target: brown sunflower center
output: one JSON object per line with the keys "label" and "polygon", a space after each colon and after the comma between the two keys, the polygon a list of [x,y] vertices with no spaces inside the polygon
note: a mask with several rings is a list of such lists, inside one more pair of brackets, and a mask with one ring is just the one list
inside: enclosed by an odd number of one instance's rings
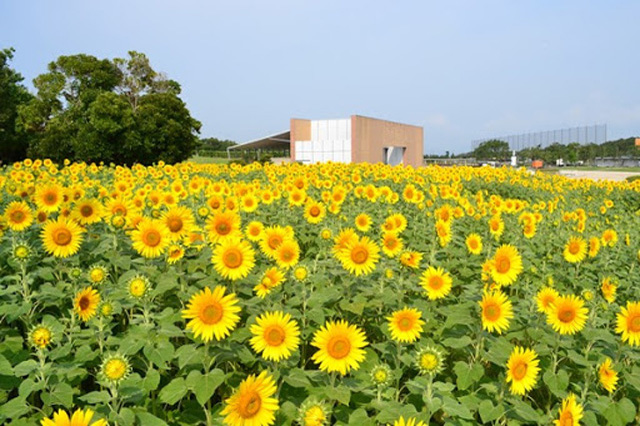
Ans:
{"label": "brown sunflower center", "polygon": [[81,311],[87,310],[90,305],[90,298],[87,296],[83,296],[79,299],[78,304],[79,307]]}
{"label": "brown sunflower center", "polygon": [[20,223],[24,221],[26,217],[26,216],[23,211],[18,210],[13,212],[12,212],[10,216],[11,217],[11,221],[15,223]]}
{"label": "brown sunflower center", "polygon": [[171,232],[175,233],[180,231],[183,227],[183,222],[180,218],[176,217],[175,217],[173,218],[172,218],[167,221],[167,225]]}
{"label": "brown sunflower center", "polygon": [[429,281],[429,287],[434,290],[436,290],[440,289],[443,285],[443,281],[442,277],[438,276],[432,276]]}
{"label": "brown sunflower center", "polygon": [[580,244],[577,242],[573,242],[569,244],[569,249],[568,249],[571,254],[574,255],[578,254],[580,250]]}
{"label": "brown sunflower center", "polygon": [[478,247],[478,242],[474,239],[473,239],[469,241],[469,247],[474,250]]}
{"label": "brown sunflower center", "polygon": [[558,310],[558,319],[563,322],[565,323],[569,323],[573,321],[576,316],[576,310],[570,307],[565,307]]}
{"label": "brown sunflower center", "polygon": [[522,380],[525,376],[527,372],[527,364],[524,362],[520,362],[512,368],[512,374],[515,380]]}
{"label": "brown sunflower center", "polygon": [[210,325],[218,323],[221,319],[223,315],[223,309],[221,305],[216,301],[212,301],[203,308],[200,313],[200,319],[204,324]]}
{"label": "brown sunflower center", "polygon": [[560,425],[563,426],[572,426],[575,424],[574,421],[573,416],[571,412],[567,410],[562,413],[560,421]]}
{"label": "brown sunflower center", "polygon": [[320,214],[320,208],[316,206],[313,206],[309,211],[310,216],[315,217],[319,216]]}
{"label": "brown sunflower center", "polygon": [[250,391],[242,394],[238,402],[237,410],[239,415],[244,419],[251,419],[259,413],[262,403],[259,393],[254,390]]}
{"label": "brown sunflower center", "polygon": [[393,250],[396,246],[397,248],[397,240],[393,238],[390,238],[385,240],[385,245],[388,249]]}
{"label": "brown sunflower center", "polygon": [[500,257],[496,262],[496,271],[502,274],[507,273],[510,269],[511,264],[510,260],[506,257]]}
{"label": "brown sunflower center", "polygon": [[56,203],[58,199],[58,195],[52,192],[49,192],[44,195],[43,200],[46,205],[52,205]]}
{"label": "brown sunflower center", "polygon": [[274,236],[270,236],[268,240],[268,244],[271,249],[276,249],[283,241],[282,237],[278,235],[272,235]]}
{"label": "brown sunflower center", "polygon": [[295,256],[293,251],[286,249],[288,250],[283,250],[280,255],[282,261],[287,262],[291,262],[294,258]]}
{"label": "brown sunflower center", "polygon": [[243,261],[243,256],[241,251],[235,248],[231,248],[224,253],[223,257],[223,261],[226,267],[234,269],[239,267]]}
{"label": "brown sunflower center", "polygon": [[330,357],[334,359],[342,359],[349,355],[351,348],[351,343],[346,337],[342,336],[337,336],[330,339],[327,345],[327,351]]}
{"label": "brown sunflower center", "polygon": [[217,233],[220,235],[227,235],[231,230],[231,229],[230,225],[226,222],[220,222],[222,223],[218,223],[215,228]]}
{"label": "brown sunflower center", "polygon": [[397,327],[402,331],[407,331],[413,328],[413,322],[411,318],[407,316],[403,316],[405,317],[400,318],[398,322],[397,323]]}
{"label": "brown sunflower center", "polygon": [[150,229],[145,232],[142,239],[145,245],[152,247],[157,247],[160,243],[162,238],[160,234],[157,230],[153,229]]}
{"label": "brown sunflower center", "polygon": [[637,314],[630,316],[627,321],[628,328],[630,332],[636,333],[640,332],[640,314]]}
{"label": "brown sunflower center", "polygon": [[368,260],[369,256],[369,253],[367,249],[363,247],[357,247],[352,250],[351,255],[351,259],[354,263],[359,264],[359,265],[364,263]]}
{"label": "brown sunflower center", "polygon": [[86,218],[92,216],[94,211],[91,205],[84,205],[80,207],[80,215]]}
{"label": "brown sunflower center", "polygon": [[70,231],[68,229],[64,228],[59,228],[61,229],[55,229],[53,233],[52,238],[55,244],[59,246],[64,246],[68,245],[71,241],[72,239],[72,235]]}
{"label": "brown sunflower center", "polygon": [[264,332],[264,338],[267,344],[271,346],[280,346],[284,341],[286,336],[284,330],[278,325],[274,325],[266,328]]}
{"label": "brown sunflower center", "polygon": [[490,321],[496,321],[500,316],[501,311],[500,306],[495,303],[490,303],[485,306],[483,311],[484,315],[485,318]]}

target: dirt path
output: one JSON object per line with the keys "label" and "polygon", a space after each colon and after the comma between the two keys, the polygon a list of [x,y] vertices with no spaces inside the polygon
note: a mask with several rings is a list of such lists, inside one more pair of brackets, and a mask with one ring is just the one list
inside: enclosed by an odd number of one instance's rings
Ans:
{"label": "dirt path", "polygon": [[640,175],[640,173],[636,172],[617,172],[602,170],[604,171],[591,171],[569,170],[559,170],[558,174],[568,177],[578,179],[582,178],[586,178],[596,180],[603,180],[624,181],[627,177],[632,176]]}

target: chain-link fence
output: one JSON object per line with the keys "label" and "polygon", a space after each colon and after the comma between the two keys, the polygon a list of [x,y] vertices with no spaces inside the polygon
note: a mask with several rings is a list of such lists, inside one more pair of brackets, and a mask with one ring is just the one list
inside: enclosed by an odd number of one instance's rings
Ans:
{"label": "chain-link fence", "polygon": [[482,143],[491,140],[499,140],[508,142],[511,150],[519,151],[523,149],[540,146],[542,148],[557,143],[565,145],[576,142],[580,144],[587,144],[591,143],[600,144],[607,141],[607,124],[599,124],[595,125],[583,126],[562,129],[510,135],[481,139],[472,141],[472,149],[476,148]]}

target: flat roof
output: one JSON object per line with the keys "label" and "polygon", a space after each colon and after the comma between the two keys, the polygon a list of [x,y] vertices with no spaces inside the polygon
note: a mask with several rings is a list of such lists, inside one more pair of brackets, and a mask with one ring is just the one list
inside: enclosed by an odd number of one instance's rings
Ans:
{"label": "flat roof", "polygon": [[288,148],[290,144],[290,129],[285,131],[270,135],[229,147],[227,150],[238,149],[259,149],[268,148],[279,149]]}

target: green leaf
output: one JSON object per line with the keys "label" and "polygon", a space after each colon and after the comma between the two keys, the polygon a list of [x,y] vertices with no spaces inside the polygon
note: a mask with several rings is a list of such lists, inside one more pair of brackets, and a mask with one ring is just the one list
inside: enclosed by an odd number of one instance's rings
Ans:
{"label": "green leaf", "polygon": [[156,390],[160,382],[161,377],[158,371],[152,368],[150,368],[147,373],[142,382],[143,388],[148,392]]}
{"label": "green leaf", "polygon": [[26,399],[32,392],[41,390],[45,387],[43,382],[35,382],[32,378],[28,378],[23,380],[18,389],[18,394]]}
{"label": "green leaf", "polygon": [[180,377],[174,379],[160,391],[159,395],[158,395],[161,402],[171,405],[175,404],[185,396],[188,390],[186,383],[184,378]]}
{"label": "green leaf", "polygon": [[38,368],[38,363],[34,360],[30,359],[22,362],[17,365],[13,369],[15,376],[20,377],[29,375],[30,373]]}
{"label": "green leaf", "polygon": [[555,375],[551,370],[547,370],[543,375],[543,379],[544,383],[548,386],[550,391],[559,398],[564,398],[566,395],[566,390],[569,384],[569,377],[566,371],[562,370],[558,371]]}
{"label": "green leaf", "polygon": [[457,338],[447,338],[442,341],[442,345],[449,348],[458,349],[470,346],[473,342],[471,338],[467,335]]}
{"label": "green leaf", "polygon": [[455,363],[454,370],[457,376],[456,383],[460,390],[465,390],[473,384],[482,378],[484,374],[484,369],[481,365],[477,364],[470,365],[465,362],[460,361]]}
{"label": "green leaf", "polygon": [[334,388],[328,387],[326,389],[326,393],[327,397],[335,400],[339,402],[344,405],[349,405],[350,400],[351,396],[351,392],[350,389],[342,385],[338,385],[340,386]]}
{"label": "green leaf", "polygon": [[138,412],[136,415],[139,420],[141,425],[150,426],[169,426],[166,422],[151,414],[147,412]]}
{"label": "green leaf", "polygon": [[290,370],[284,377],[284,382],[295,388],[305,388],[311,385],[310,381],[304,371],[304,370],[297,368]]}
{"label": "green leaf", "polygon": [[61,405],[67,408],[71,408],[73,405],[73,393],[74,389],[67,383],[61,382],[56,385],[51,391],[48,395],[48,402],[45,404],[52,405]]}
{"label": "green leaf", "polygon": [[93,405],[98,404],[105,404],[111,401],[111,395],[106,391],[93,391],[79,397],[79,399]]}
{"label": "green leaf", "polygon": [[488,423],[497,419],[504,413],[504,408],[501,404],[495,407],[490,400],[485,400],[480,403],[478,410],[483,423]]}
{"label": "green leaf", "polygon": [[522,401],[513,399],[513,403],[515,414],[521,419],[528,422],[533,422],[538,423],[540,420],[540,415],[528,404]]}
{"label": "green leaf", "polygon": [[186,366],[189,365],[201,364],[203,357],[203,351],[199,350],[196,345],[185,345],[181,346],[175,351],[175,355],[178,360],[178,365],[181,370]]}
{"label": "green leaf", "polygon": [[225,380],[225,373],[219,369],[215,369],[204,375],[198,371],[191,371],[186,380],[187,387],[194,392],[196,398],[200,405],[204,407],[215,391]]}
{"label": "green leaf", "polygon": [[452,398],[444,396],[443,401],[443,412],[451,416],[459,417],[465,419],[472,420],[473,416],[471,412],[465,405],[461,404]]}
{"label": "green leaf", "polygon": [[29,412],[30,409],[24,398],[19,396],[9,401],[0,407],[0,418],[4,417],[11,419],[17,418]]}
{"label": "green leaf", "polygon": [[0,355],[0,375],[14,376],[14,371],[12,366],[10,362],[2,355]]}
{"label": "green leaf", "polygon": [[621,425],[625,425],[633,421],[636,415],[636,409],[634,404],[628,398],[624,398],[619,401],[609,406],[603,413],[604,417],[606,418],[610,425],[616,426]]}
{"label": "green leaf", "polygon": [[155,365],[161,369],[166,369],[166,363],[172,360],[173,356],[175,352],[173,345],[168,341],[160,341],[154,346],[144,346],[143,352],[149,361],[153,362]]}
{"label": "green leaf", "polygon": [[367,413],[363,408],[359,408],[353,411],[349,417],[349,425],[360,426],[373,424]]}

